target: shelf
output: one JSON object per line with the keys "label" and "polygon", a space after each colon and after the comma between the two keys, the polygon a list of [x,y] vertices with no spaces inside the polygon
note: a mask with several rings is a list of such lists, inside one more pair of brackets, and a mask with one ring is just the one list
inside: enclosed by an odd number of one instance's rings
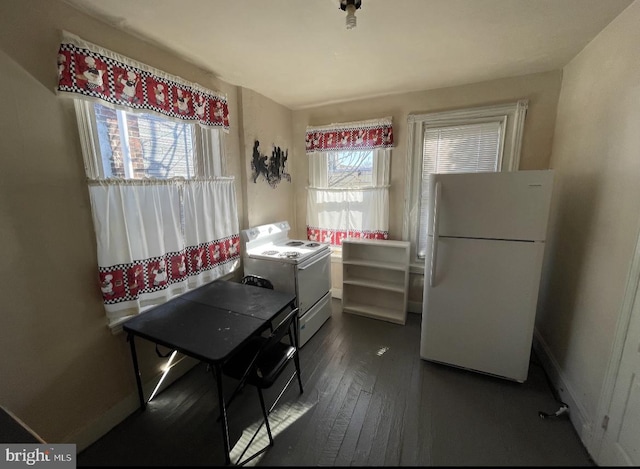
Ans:
{"label": "shelf", "polygon": [[399,324],[404,324],[406,320],[409,276],[409,242],[399,241],[352,239],[343,240],[342,247],[343,286],[342,293],[342,304],[344,312],[350,313]]}
{"label": "shelf", "polygon": [[377,289],[386,290],[393,292],[404,294],[405,290],[404,284],[396,284],[388,282],[380,281],[358,278],[343,278],[343,284],[356,285],[368,288],[373,288]]}
{"label": "shelf", "polygon": [[369,317],[375,319],[383,320],[394,323],[404,325],[406,320],[406,311],[403,310],[393,311],[387,308],[383,308],[371,305],[351,303],[349,304],[343,305],[343,311],[354,314]]}
{"label": "shelf", "polygon": [[343,259],[343,265],[355,265],[368,267],[379,268],[402,271],[406,270],[407,266],[403,263],[384,261],[373,260],[363,259]]}

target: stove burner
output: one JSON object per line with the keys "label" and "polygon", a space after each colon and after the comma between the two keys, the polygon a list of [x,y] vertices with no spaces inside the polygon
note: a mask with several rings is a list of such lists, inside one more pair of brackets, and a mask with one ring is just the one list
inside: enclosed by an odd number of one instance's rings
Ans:
{"label": "stove burner", "polygon": [[306,247],[314,248],[320,246],[320,243],[315,242],[311,242],[311,243],[306,244]]}
{"label": "stove burner", "polygon": [[304,242],[300,241],[290,241],[285,244],[288,246],[300,246],[304,244]]}
{"label": "stove burner", "polygon": [[263,252],[262,251],[262,255],[274,255],[278,254],[278,251],[274,250],[268,250]]}
{"label": "stove burner", "polygon": [[285,257],[291,259],[298,258],[300,255],[301,254],[295,251],[288,251],[281,254],[280,255],[281,257]]}

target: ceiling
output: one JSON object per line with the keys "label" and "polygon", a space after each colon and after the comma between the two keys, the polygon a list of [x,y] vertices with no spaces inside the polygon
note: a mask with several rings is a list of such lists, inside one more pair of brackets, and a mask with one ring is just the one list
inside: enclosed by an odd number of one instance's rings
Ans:
{"label": "ceiling", "polygon": [[293,110],[356,99],[459,85],[558,69],[565,65],[633,0],[364,0],[356,13],[357,27],[347,31],[344,12],[339,8],[339,0],[63,0],[75,7],[116,27],[176,53],[230,84],[249,88]]}

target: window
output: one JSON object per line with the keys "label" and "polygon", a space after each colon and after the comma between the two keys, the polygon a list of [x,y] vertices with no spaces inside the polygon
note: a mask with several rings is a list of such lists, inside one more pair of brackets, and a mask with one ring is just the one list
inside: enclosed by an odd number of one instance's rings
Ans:
{"label": "window", "polygon": [[332,152],[328,154],[327,171],[328,169],[328,187],[339,188],[360,187],[373,185],[373,151],[352,151]]}
{"label": "window", "polygon": [[307,234],[309,239],[330,243],[338,250],[341,246],[342,240],[351,237],[375,239],[388,239],[388,197],[390,150],[386,149],[316,152],[309,156],[309,181],[307,211]]}
{"label": "window", "polygon": [[156,114],[136,113],[111,108],[96,102],[76,100],[77,113],[81,131],[85,138],[84,146],[94,150],[89,152],[84,151],[88,177],[101,179],[108,178],[141,179],[150,178],[167,179],[177,177],[187,178],[223,176],[221,142],[221,131],[214,129],[205,129],[196,123],[175,121]]}
{"label": "window", "polygon": [[429,173],[476,172],[513,171],[518,169],[523,125],[527,106],[527,100],[522,100],[517,103],[463,110],[409,116],[409,162],[407,176],[407,205],[405,209],[404,238],[411,241],[412,258],[417,267],[423,268],[426,243],[426,209],[428,205],[426,179]]}
{"label": "window", "polygon": [[98,275],[109,327],[116,332],[123,320],[205,283],[228,274],[239,267],[239,236],[234,179],[222,176],[221,130],[204,128],[198,123],[169,118],[159,114],[124,111],[92,101],[76,99],[75,103],[87,176],[98,249]]}
{"label": "window", "polygon": [[88,42],[64,31],[58,52],[58,94],[74,99],[96,238],[98,278],[109,326],[115,331],[125,318],[230,273],[239,267],[239,228],[234,177],[224,177],[221,134],[229,129],[228,105],[226,96]]}
{"label": "window", "polygon": [[388,239],[388,219],[389,167],[393,136],[392,122],[390,116],[380,119],[327,125],[307,128],[306,137],[306,152],[309,158],[309,186],[307,190],[307,239],[333,244],[336,251],[340,249],[343,239],[351,237],[374,239]]}

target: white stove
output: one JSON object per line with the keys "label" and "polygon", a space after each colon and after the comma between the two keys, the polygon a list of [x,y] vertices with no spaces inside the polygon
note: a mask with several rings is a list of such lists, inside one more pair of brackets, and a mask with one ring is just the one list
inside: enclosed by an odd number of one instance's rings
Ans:
{"label": "white stove", "polygon": [[321,252],[325,252],[329,250],[329,244],[306,240],[288,239],[288,233],[290,230],[290,226],[288,222],[285,221],[276,223],[258,226],[242,231],[241,235],[243,243],[243,254],[249,257],[258,259],[277,260],[293,263],[300,263],[312,256]]}
{"label": "white stove", "polygon": [[274,259],[292,263],[299,263],[313,255],[321,251],[330,249],[326,243],[319,243],[310,241],[292,240],[288,240],[280,243],[270,243],[247,250],[247,255],[254,258],[273,260]]}
{"label": "white stove", "polygon": [[241,232],[243,262],[245,275],[257,275],[269,279],[276,290],[291,292],[296,294],[300,317],[300,329],[299,338],[301,347],[318,330],[331,315],[331,265],[329,244],[306,240],[288,239],[289,222],[283,221],[276,223],[258,226]]}

